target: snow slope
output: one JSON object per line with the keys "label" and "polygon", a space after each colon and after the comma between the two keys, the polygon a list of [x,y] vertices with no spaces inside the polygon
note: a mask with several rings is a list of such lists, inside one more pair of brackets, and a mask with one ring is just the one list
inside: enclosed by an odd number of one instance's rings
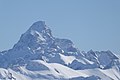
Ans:
{"label": "snow slope", "polygon": [[108,50],[109,51],[93,51],[91,50],[87,52],[82,52],[77,48],[76,48],[74,44],[71,40],[65,39],[61,39],[57,38],[52,35],[52,32],[49,27],[47,27],[44,21],[37,21],[39,22],[35,22],[25,33],[21,35],[20,40],[14,45],[12,49],[5,51],[0,52],[0,80],[120,80],[120,61],[119,57],[115,55],[115,54]]}

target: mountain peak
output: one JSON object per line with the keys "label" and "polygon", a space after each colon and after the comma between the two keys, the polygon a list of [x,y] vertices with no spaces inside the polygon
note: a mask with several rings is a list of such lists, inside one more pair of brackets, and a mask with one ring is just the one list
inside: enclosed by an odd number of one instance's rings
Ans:
{"label": "mountain peak", "polygon": [[[2,79],[9,80],[39,80],[37,79],[42,80],[120,80],[120,59],[110,51],[97,51],[91,50],[88,52],[80,52],[79,49],[75,47],[74,43],[70,40],[66,39],[62,39],[54,37],[53,37],[50,29],[45,23],[45,21],[38,21],[34,23],[33,24],[25,33],[21,35],[20,40],[16,43],[12,49],[6,51],[0,52],[0,80],[4,80]],[[45,73],[50,73],[48,74]]]}
{"label": "mountain peak", "polygon": [[45,25],[45,21],[38,21],[34,23],[33,24],[29,29],[30,31],[33,30],[40,32],[46,29],[48,27]]}

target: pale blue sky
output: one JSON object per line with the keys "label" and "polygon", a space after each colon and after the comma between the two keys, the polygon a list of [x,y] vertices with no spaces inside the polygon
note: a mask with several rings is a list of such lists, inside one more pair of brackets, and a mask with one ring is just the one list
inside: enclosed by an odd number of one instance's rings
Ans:
{"label": "pale blue sky", "polygon": [[96,50],[108,50],[108,49],[116,53],[120,53],[120,0],[0,0],[0,51],[8,49],[13,47],[13,46],[19,39],[21,34],[25,32],[32,24],[33,23],[37,21],[42,20],[46,21],[46,23],[52,30],[54,36],[61,38],[66,38],[71,39],[80,50],[84,50],[87,51],[91,49]]}

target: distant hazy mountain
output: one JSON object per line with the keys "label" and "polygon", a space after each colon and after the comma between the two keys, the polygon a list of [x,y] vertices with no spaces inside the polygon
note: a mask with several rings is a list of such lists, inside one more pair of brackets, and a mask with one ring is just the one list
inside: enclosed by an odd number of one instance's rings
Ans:
{"label": "distant hazy mountain", "polygon": [[13,48],[7,51],[0,52],[0,80],[120,80],[120,59],[115,54],[108,50],[109,51],[93,51],[91,50],[87,52],[80,51],[78,48],[76,48],[72,41],[67,39],[60,39],[53,36],[49,27],[47,27],[44,21],[37,21],[39,22],[35,22],[25,33],[21,35],[20,39],[13,47]]}

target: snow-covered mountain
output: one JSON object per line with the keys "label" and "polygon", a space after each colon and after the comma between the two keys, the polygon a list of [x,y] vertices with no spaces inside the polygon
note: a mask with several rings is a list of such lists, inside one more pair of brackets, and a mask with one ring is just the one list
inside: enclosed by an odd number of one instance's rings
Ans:
{"label": "snow-covered mountain", "polygon": [[12,49],[6,51],[0,52],[0,80],[120,80],[120,61],[119,57],[110,51],[104,51],[98,52],[100,51],[95,51],[91,50],[87,52],[81,51],[77,48],[75,47],[74,43],[70,40],[57,38],[53,36],[49,27],[47,27],[44,21],[39,21],[37,22],[36,22],[21,36],[19,41],[14,45]]}

